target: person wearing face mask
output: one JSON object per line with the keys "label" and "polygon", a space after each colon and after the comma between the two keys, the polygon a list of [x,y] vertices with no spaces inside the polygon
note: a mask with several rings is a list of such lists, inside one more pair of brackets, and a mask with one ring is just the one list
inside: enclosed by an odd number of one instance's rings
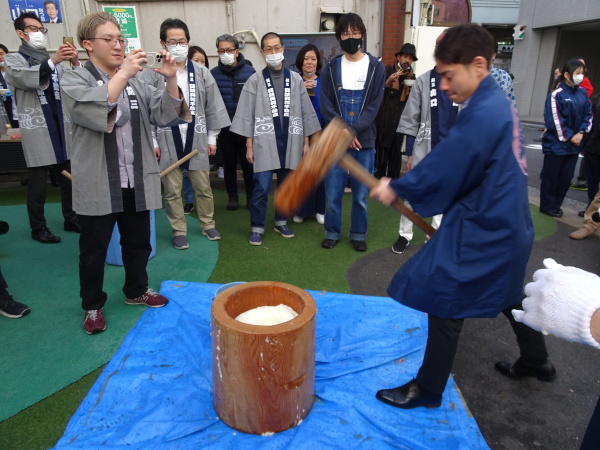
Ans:
{"label": "person wearing face mask", "polygon": [[[233,120],[243,87],[247,81],[255,72],[254,68],[248,64],[243,54],[239,52],[239,42],[235,37],[225,33],[216,39],[217,52],[219,56],[218,66],[210,70],[215,79],[231,120]],[[246,140],[244,136],[234,133],[227,127],[222,130],[219,136],[219,147],[223,155],[225,184],[228,196],[227,210],[237,210],[239,206],[239,201],[237,183],[237,168],[238,160],[241,167],[244,181],[247,207],[249,208],[254,187],[252,164],[246,159]]]}
{"label": "person wearing face mask", "polygon": [[416,47],[412,44],[406,42],[395,55],[396,60],[394,64],[386,67],[387,79],[385,85],[384,98],[377,119],[376,164],[376,175],[379,179],[384,176],[395,178],[399,176],[402,164],[402,144],[404,140],[404,134],[397,133],[398,124],[414,82],[416,78],[412,68],[411,64],[418,60],[416,56]]}
{"label": "person wearing face mask", "polygon": [[592,114],[591,105],[586,92],[580,85],[584,75],[584,66],[582,62],[572,58],[564,66],[558,87],[549,94],[546,101],[544,115],[545,124],[547,131],[543,134],[542,145],[544,159],[541,177],[540,200],[540,212],[556,218],[561,217],[563,213],[560,207],[570,186],[579,154],[582,150],[582,139],[592,128]]}
{"label": "person wearing face mask", "polygon": [[[250,245],[260,246],[266,227],[267,203],[274,173],[277,177],[277,185],[281,184],[290,171],[296,169],[304,153],[309,152],[309,137],[321,129],[320,125],[301,76],[284,66],[284,46],[281,38],[277,33],[269,32],[261,38],[261,51],[267,64],[266,68],[254,74],[247,80],[241,93],[230,131],[246,137],[246,156],[249,163],[253,164],[253,172],[254,188],[250,206],[251,222]],[[275,211],[274,230],[285,238],[293,238],[294,234],[287,226],[287,218]]]}
{"label": "person wearing face mask", "polygon": [[[208,69],[188,59],[188,45],[190,37],[187,25],[179,19],[167,19],[160,25],[160,40],[162,47],[174,57],[177,67],[177,82],[194,117],[192,123],[170,127],[157,127],[156,136],[161,152],[159,166],[162,171],[196,148],[200,153],[162,178],[164,189],[165,211],[171,226],[174,248],[181,250],[189,248],[187,237],[187,227],[181,195],[183,178],[182,170],[186,169],[196,196],[196,205],[198,218],[202,232],[209,240],[218,240],[222,237],[215,226],[213,196],[209,176],[209,155],[216,154],[216,139],[221,129],[230,125],[230,120],[217,86],[213,77]],[[144,81],[157,88],[164,88],[165,78],[156,72],[146,69],[141,76]]]}
{"label": "person wearing face mask", "polygon": [[[336,25],[335,34],[343,53],[328,62],[322,73],[321,100],[321,113],[327,124],[335,117],[340,117],[351,131],[355,133],[355,137],[347,153],[372,173],[374,169],[376,130],[375,121],[383,98],[386,78],[384,65],[375,57],[363,51],[366,29],[361,17],[353,13],[341,15]],[[342,212],[342,199],[348,176],[347,171],[336,165],[325,177],[326,202],[325,223],[325,238],[321,244],[323,248],[332,249],[338,242],[342,234],[341,218]],[[352,192],[352,202],[351,223],[349,236],[356,251],[363,252],[367,249],[366,239],[368,223],[367,198],[368,188],[355,179],[350,178],[350,185]]]}
{"label": "person wearing face mask", "polygon": [[[55,54],[50,56],[46,49],[47,41],[45,29],[36,15],[30,12],[22,12],[14,22],[16,33],[22,42],[18,52],[8,54],[5,59],[6,71],[6,78],[15,99],[23,149],[28,169],[27,207],[33,239],[43,243],[59,243],[61,238],[53,234],[47,226],[44,213],[48,168],[54,165],[59,174],[62,170],[71,171],[67,150],[69,130],[69,123],[63,121],[63,115],[60,91],[60,81],[65,71],[62,61],[70,61],[73,68],[80,66],[77,49],[70,43],[61,44]],[[81,229],[72,206],[71,182],[62,175],[59,179],[65,230],[79,233]]]}

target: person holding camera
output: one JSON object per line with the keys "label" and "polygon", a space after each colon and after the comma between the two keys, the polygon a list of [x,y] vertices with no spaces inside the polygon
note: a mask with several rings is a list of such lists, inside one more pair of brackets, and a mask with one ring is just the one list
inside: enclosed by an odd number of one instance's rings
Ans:
{"label": "person holding camera", "polygon": [[82,307],[85,312],[83,326],[86,333],[92,334],[104,331],[106,326],[103,310],[108,295],[103,291],[104,264],[115,222],[119,227],[125,274],[124,292],[126,305],[166,306],[168,299],[148,288],[147,262],[151,252],[149,210],[161,208],[161,195],[159,169],[152,140],[151,126],[173,126],[192,121],[192,117],[177,83],[177,71],[174,58],[166,51],[161,52],[163,63],[161,69],[154,69],[166,79],[166,89],[155,89],[136,77],[147,62],[146,53],[141,49],[134,49],[125,57],[127,40],[123,38],[118,22],[110,13],[98,11],[84,16],[79,22],[77,28],[78,42],[88,52],[89,60],[82,69],[70,71],[63,77],[62,94],[66,112],[72,123],[72,167],[74,208],[77,212],[81,226],[79,270]]}

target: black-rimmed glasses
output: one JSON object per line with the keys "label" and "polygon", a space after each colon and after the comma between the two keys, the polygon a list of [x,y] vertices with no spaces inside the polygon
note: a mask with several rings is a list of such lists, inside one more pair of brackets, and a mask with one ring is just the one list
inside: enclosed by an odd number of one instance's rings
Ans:
{"label": "black-rimmed glasses", "polygon": [[128,40],[124,38],[104,37],[98,37],[96,38],[89,38],[85,40],[93,40],[97,39],[104,40],[110,47],[115,48],[118,42],[122,48],[126,48],[128,44]]}

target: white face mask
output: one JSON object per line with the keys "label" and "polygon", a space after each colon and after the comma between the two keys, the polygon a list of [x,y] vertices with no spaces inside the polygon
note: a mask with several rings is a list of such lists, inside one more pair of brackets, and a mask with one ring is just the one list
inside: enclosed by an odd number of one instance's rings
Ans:
{"label": "white face mask", "polygon": [[234,64],[236,57],[235,58],[235,53],[233,54],[223,53],[225,54],[220,55],[220,60],[223,65],[229,66]]}
{"label": "white face mask", "polygon": [[46,35],[39,31],[37,32],[32,32],[26,33],[29,37],[29,39],[28,44],[32,47],[38,49],[45,49],[47,45],[47,42]]}
{"label": "white face mask", "polygon": [[177,45],[167,46],[167,49],[169,52],[173,57],[176,63],[180,63],[184,61],[187,57],[188,53],[188,45],[175,44]]}
{"label": "white face mask", "polygon": [[265,59],[267,64],[273,68],[277,68],[283,61],[284,60],[284,56],[283,51],[282,53],[270,54],[265,55]]}
{"label": "white face mask", "polygon": [[584,78],[584,76],[583,74],[573,75],[573,83],[576,85],[580,85]]}

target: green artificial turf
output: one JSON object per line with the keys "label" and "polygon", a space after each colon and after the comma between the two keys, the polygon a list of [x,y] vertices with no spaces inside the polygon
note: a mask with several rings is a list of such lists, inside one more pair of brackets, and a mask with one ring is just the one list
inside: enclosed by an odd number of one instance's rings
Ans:
{"label": "green artificial turf", "polygon": [[[325,250],[320,247],[324,228],[313,219],[306,219],[303,224],[288,223],[297,236],[292,239],[285,239],[273,231],[272,199],[268,214],[267,227],[262,246],[252,246],[247,243],[250,230],[249,213],[245,206],[234,212],[224,210],[227,199],[225,192],[214,188],[216,225],[224,238],[218,243],[219,251],[218,261],[208,281],[215,283],[224,283],[235,281],[271,280],[288,282],[302,288],[338,292],[350,292],[345,274],[348,267],[365,254],[355,252],[346,236],[349,224],[350,195],[344,197],[343,238],[333,250]],[[5,421],[0,423],[0,449],[43,449],[52,447],[61,436],[70,417],[76,409],[101,371],[96,370],[82,379]],[[391,247],[398,235],[399,214],[394,210],[369,201],[369,219],[368,252]],[[537,241],[555,232],[556,224],[555,219],[540,215],[536,207],[531,207]],[[0,204],[18,204],[24,202],[23,187],[0,189]],[[424,242],[424,234],[415,228],[414,244]],[[49,201],[58,201],[57,190],[49,187]]]}

